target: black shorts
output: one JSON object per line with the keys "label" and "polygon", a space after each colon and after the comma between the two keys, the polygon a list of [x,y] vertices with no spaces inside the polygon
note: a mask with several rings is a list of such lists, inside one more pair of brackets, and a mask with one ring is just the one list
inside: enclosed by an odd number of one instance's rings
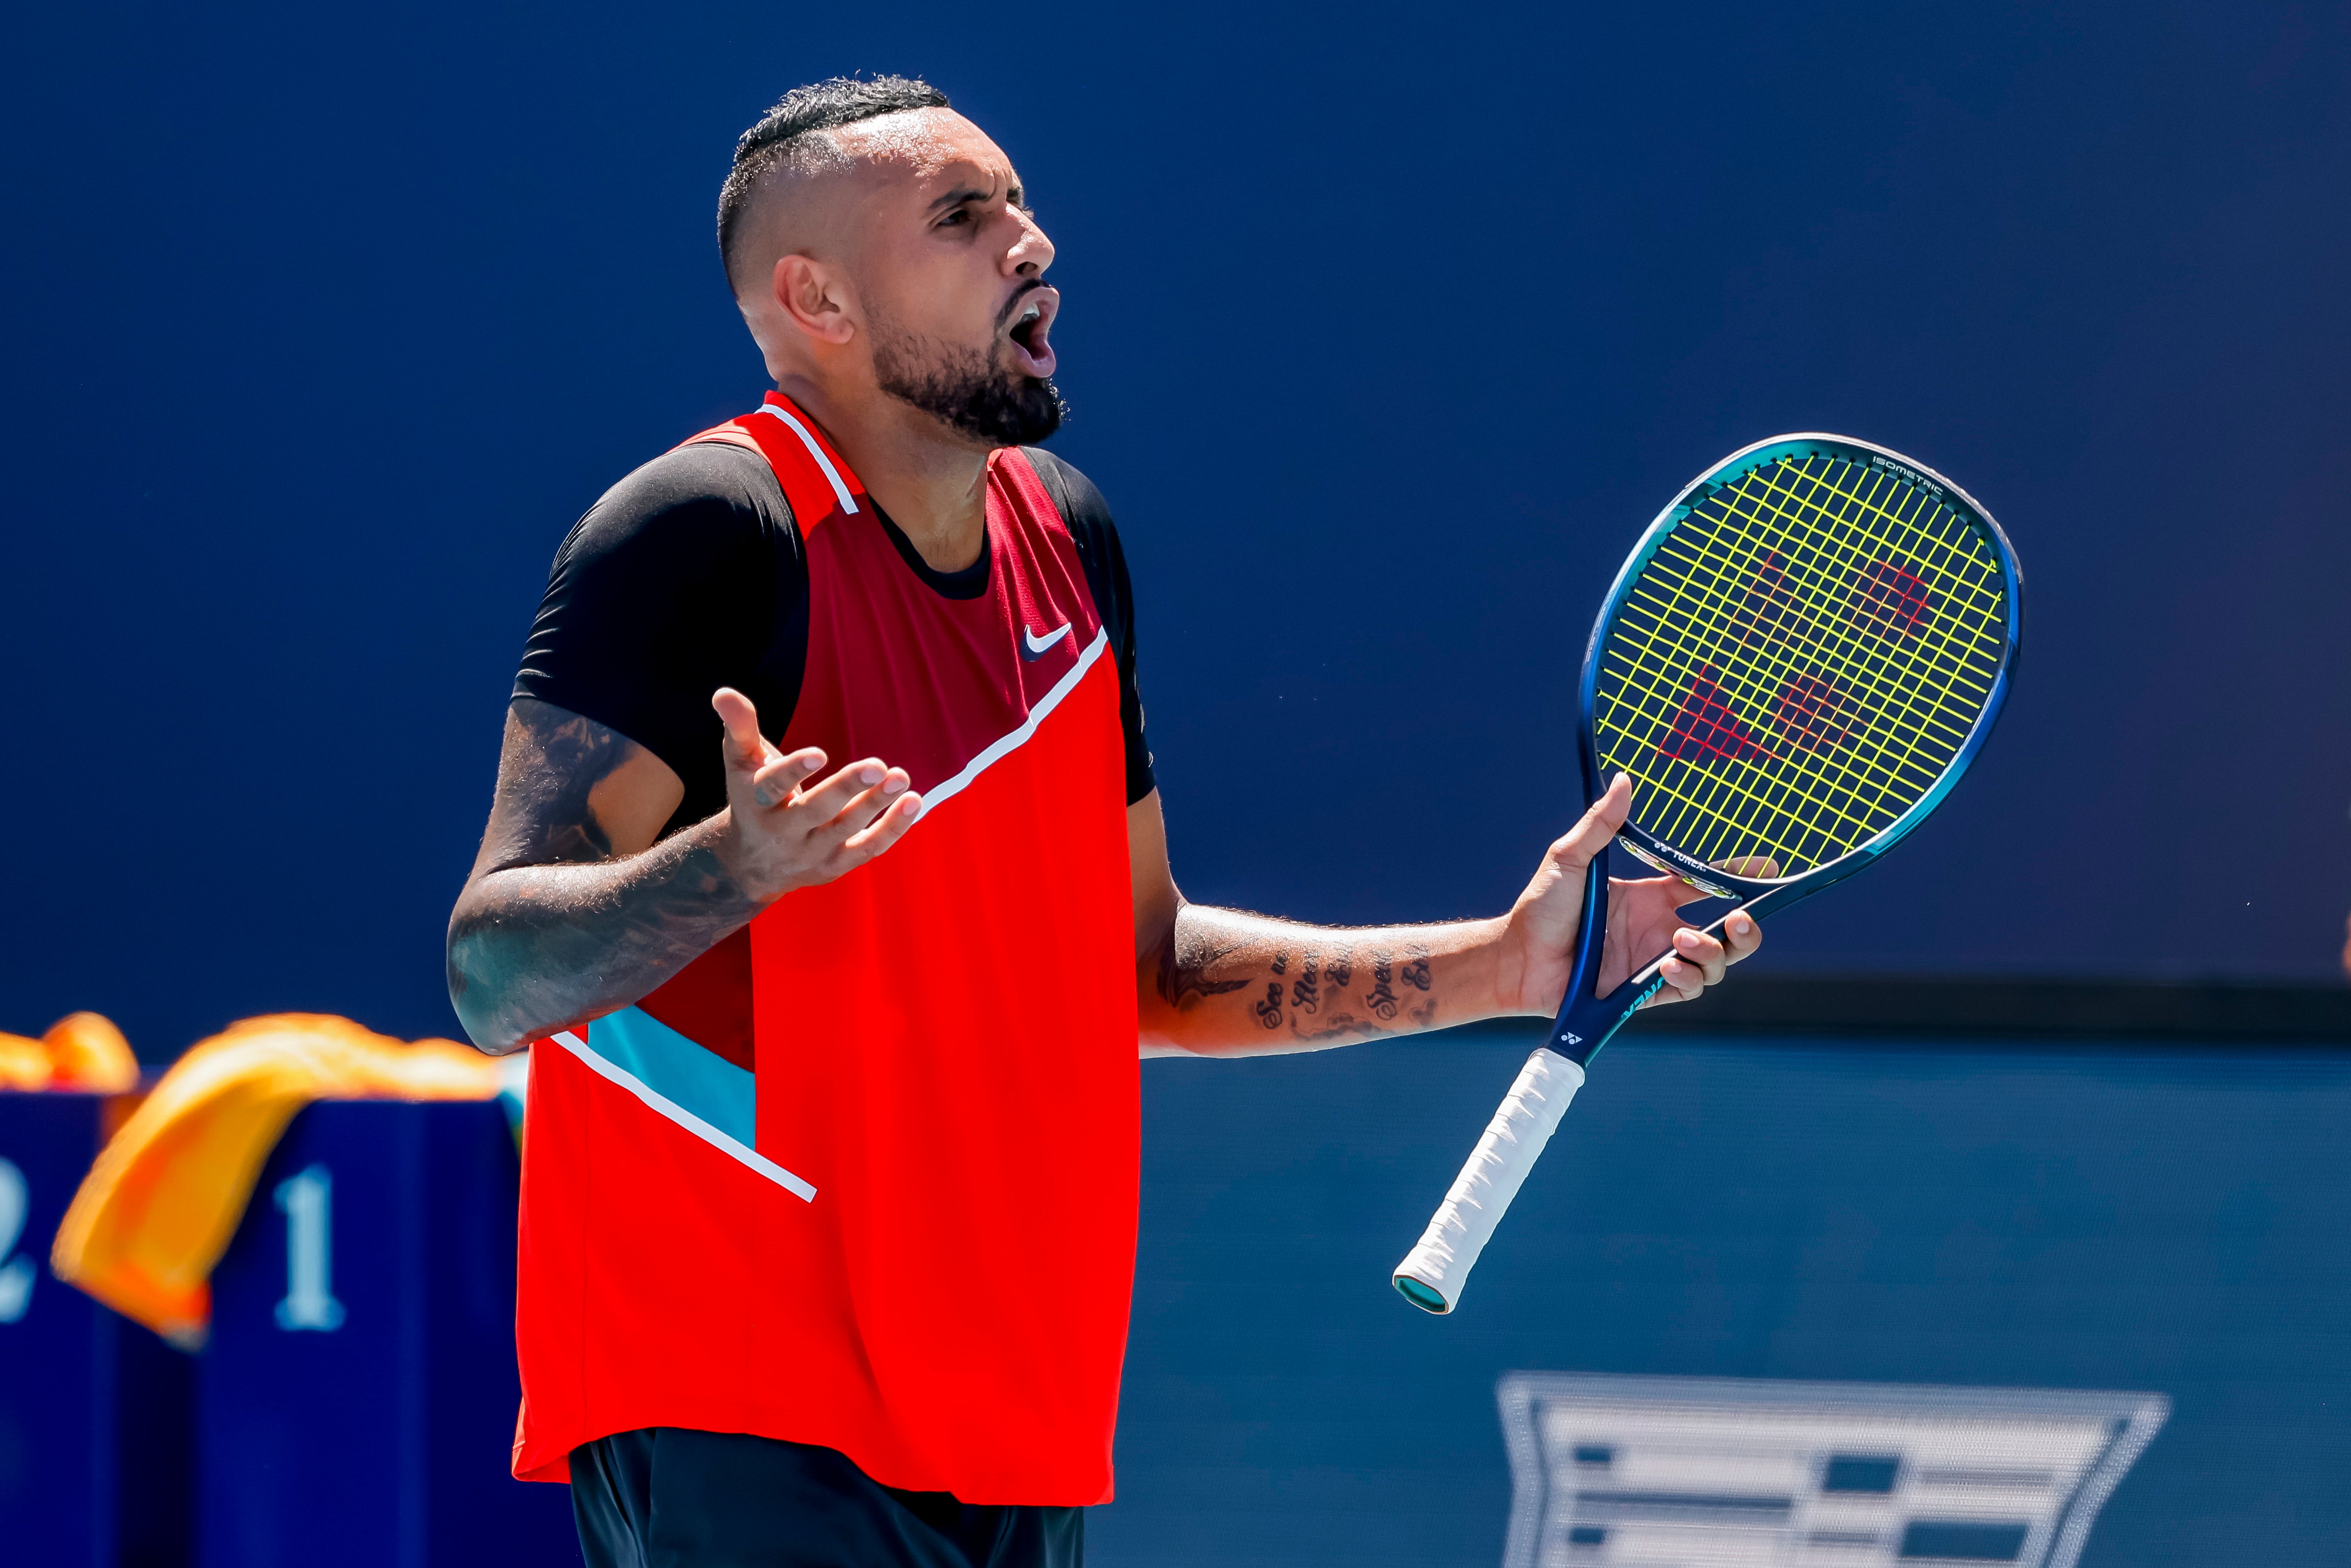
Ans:
{"label": "black shorts", "polygon": [[574,1512],[588,1568],[1079,1568],[1083,1556],[1083,1510],[1072,1507],[965,1505],[947,1493],[906,1491],[880,1485],[835,1450],[752,1436],[661,1427],[616,1434],[581,1446],[569,1457]]}

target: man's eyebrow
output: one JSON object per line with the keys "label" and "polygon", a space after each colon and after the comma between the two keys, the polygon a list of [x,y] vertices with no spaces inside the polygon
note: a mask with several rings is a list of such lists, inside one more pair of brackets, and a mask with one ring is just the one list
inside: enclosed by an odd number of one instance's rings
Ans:
{"label": "man's eyebrow", "polygon": [[[947,192],[931,203],[925,211],[937,212],[971,201],[988,199],[992,192],[967,185]],[[1016,177],[1008,183],[1003,197],[1008,204],[1024,210],[1025,188]]]}
{"label": "man's eyebrow", "polygon": [[952,190],[935,200],[926,210],[938,211],[970,201],[987,199],[990,193],[973,187],[966,186]]}

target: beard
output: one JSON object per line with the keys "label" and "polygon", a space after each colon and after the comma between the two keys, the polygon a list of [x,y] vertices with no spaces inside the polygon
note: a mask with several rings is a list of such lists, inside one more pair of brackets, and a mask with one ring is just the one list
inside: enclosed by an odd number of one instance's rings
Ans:
{"label": "beard", "polygon": [[1040,444],[1057,432],[1068,410],[1051,380],[1020,374],[997,363],[993,352],[947,343],[904,331],[879,318],[872,319],[874,371],[880,391],[935,418],[953,430],[992,447]]}

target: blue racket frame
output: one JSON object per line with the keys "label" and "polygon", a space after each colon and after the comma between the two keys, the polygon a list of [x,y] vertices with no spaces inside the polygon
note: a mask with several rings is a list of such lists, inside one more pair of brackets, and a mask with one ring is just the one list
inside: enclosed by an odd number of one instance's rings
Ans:
{"label": "blue racket frame", "polygon": [[[1988,738],[2004,706],[2022,648],[2022,580],[2013,550],[1997,521],[1970,495],[1934,470],[1886,447],[1839,434],[1803,433],[1770,438],[1737,451],[1687,486],[1654,520],[1618,573],[1591,632],[1579,686],[1580,759],[1588,802],[1604,793],[1595,735],[1595,696],[1600,652],[1635,580],[1663,541],[1717,488],[1775,462],[1824,456],[1881,468],[1938,497],[1964,519],[1980,526],[1993,544],[2005,579],[2009,607],[2001,659],[1989,696],[1970,732],[1934,786],[1913,807],[1872,840],[1800,875],[1778,880],[1739,877],[1700,862],[1627,821],[1615,843],[1654,869],[1683,878],[1707,893],[1739,901],[1704,929],[1717,936],[1729,916],[1743,912],[1759,920],[1855,874],[1904,839],[1949,795]],[[1670,948],[1604,997],[1597,988],[1605,935],[1612,848],[1604,845],[1587,872],[1576,957],[1565,996],[1546,1045],[1583,1067],[1665,983],[1659,969]]]}

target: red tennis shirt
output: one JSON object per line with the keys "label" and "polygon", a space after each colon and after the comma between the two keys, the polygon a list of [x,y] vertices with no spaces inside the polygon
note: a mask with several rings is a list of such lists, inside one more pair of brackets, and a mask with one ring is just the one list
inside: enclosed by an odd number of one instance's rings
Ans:
{"label": "red tennis shirt", "polygon": [[810,419],[778,393],[759,410],[695,438],[755,448],[772,466],[806,545],[809,629],[799,702],[780,746],[820,746],[836,763],[871,755],[907,768],[925,802],[920,818],[889,853],[829,884],[791,894],[641,1002],[535,1049],[523,1167],[517,1338],[524,1392],[513,1469],[523,1479],[567,1479],[569,1450],[601,1435],[660,1425],[754,1434],[836,1448],[878,1482],[983,1503],[1092,1505],[1112,1496],[1111,1449],[1133,1278],[1139,1172],[1135,976],[1118,672],[1072,537],[1028,457],[1009,448],[991,458],[986,511],[990,580],[979,598],[946,599],[914,576],[852,473]]}

